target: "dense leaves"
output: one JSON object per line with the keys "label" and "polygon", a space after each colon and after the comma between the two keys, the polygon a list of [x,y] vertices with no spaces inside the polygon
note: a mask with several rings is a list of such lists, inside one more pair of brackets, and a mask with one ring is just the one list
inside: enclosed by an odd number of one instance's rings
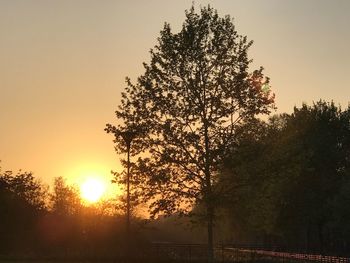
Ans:
{"label": "dense leaves", "polygon": [[295,108],[292,114],[285,114],[271,118],[269,122],[263,125],[264,129],[259,129],[259,134],[251,133],[242,138],[235,151],[226,161],[220,184],[231,190],[228,201],[231,213],[230,217],[246,238],[252,242],[274,243],[288,247],[301,247],[309,249],[325,250],[340,249],[348,242],[349,233],[345,221],[348,216],[348,190],[350,179],[349,175],[350,133],[350,109],[342,111],[332,103],[321,101],[311,106],[304,105],[300,108]]}
{"label": "dense leaves", "polygon": [[23,172],[19,171],[16,175],[11,171],[2,172],[0,168],[0,237],[0,253],[9,252],[24,249],[30,244],[36,245],[35,224],[36,221],[46,207],[46,200],[47,188],[45,187],[33,177],[32,173]]}
{"label": "dense leaves", "polygon": [[82,208],[82,206],[79,194],[78,189],[67,185],[63,177],[55,177],[53,192],[50,197],[51,201],[51,210],[55,213],[61,215],[71,215],[78,214]]}
{"label": "dense leaves", "polygon": [[218,195],[214,192],[212,187],[216,180],[219,166],[231,143],[235,137],[237,124],[249,121],[259,114],[268,114],[273,107],[274,95],[270,93],[268,86],[269,79],[264,76],[261,68],[252,72],[249,71],[250,60],[247,53],[252,42],[237,33],[230,17],[221,18],[214,9],[209,6],[201,8],[200,13],[196,13],[193,7],[186,12],[186,19],[179,33],[173,33],[169,24],[165,24],[158,39],[158,44],[150,51],[151,59],[150,63],[144,63],[145,73],[139,77],[134,85],[129,79],[119,108],[116,112],[120,125],[116,127],[111,125],[107,125],[107,131],[116,134],[116,149],[121,151],[126,148],[119,132],[141,130],[142,136],[137,136],[133,143],[134,153],[143,152],[137,163],[138,177],[142,178],[141,195],[151,202],[150,206],[152,215],[165,213],[170,214],[175,212],[186,213],[197,203],[203,203],[206,208],[205,216],[208,222],[209,242],[212,246],[211,232]]}
{"label": "dense leaves", "polygon": [[29,257],[57,257],[68,256],[83,257],[101,255],[112,255],[123,242],[123,218],[115,215],[115,205],[113,201],[97,203],[86,207],[80,198],[79,192],[73,187],[66,184],[65,180],[61,177],[55,179],[53,191],[49,192],[48,187],[36,179],[32,173],[24,172],[0,171],[0,256]]}

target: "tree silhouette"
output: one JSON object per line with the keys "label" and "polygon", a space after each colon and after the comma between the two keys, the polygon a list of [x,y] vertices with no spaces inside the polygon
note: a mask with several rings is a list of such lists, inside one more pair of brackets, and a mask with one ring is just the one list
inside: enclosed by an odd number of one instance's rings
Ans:
{"label": "tree silhouette", "polygon": [[16,173],[9,171],[2,172],[0,166],[0,240],[0,254],[11,253],[16,253],[22,250],[30,251],[32,249],[37,245],[38,241],[36,233],[36,223],[38,219],[45,211],[47,202],[47,187],[39,181],[35,179],[32,173],[20,171]]}
{"label": "tree silhouette", "polygon": [[47,204],[48,188],[41,183],[40,181],[35,178],[31,172],[23,172],[20,170],[16,175],[11,171],[6,171],[2,176],[2,181],[7,183],[7,188],[11,191],[34,207],[37,210],[45,210]]}
{"label": "tree silhouette", "polygon": [[295,108],[293,114],[286,118],[286,124],[282,134],[284,138],[283,153],[290,163],[289,174],[280,170],[280,176],[284,177],[284,184],[281,184],[284,190],[280,200],[283,200],[284,207],[279,216],[279,223],[281,228],[288,234],[292,235],[301,230],[305,233],[307,246],[311,245],[323,252],[324,245],[327,243],[325,233],[330,231],[329,224],[333,213],[334,215],[338,211],[329,212],[333,210],[331,206],[332,201],[338,193],[341,185],[348,180],[347,177],[349,166],[349,110],[343,111],[332,103],[320,101],[311,106],[304,105],[299,109]]}
{"label": "tree silhouette", "polygon": [[135,144],[137,150],[147,153],[138,158],[137,167],[144,183],[141,194],[151,201],[151,214],[182,212],[186,213],[196,202],[205,205],[205,217],[207,222],[209,257],[213,258],[213,226],[218,193],[213,188],[222,159],[235,135],[235,129],[238,124],[249,120],[258,114],[268,114],[273,107],[274,97],[268,87],[269,79],[264,77],[262,68],[249,73],[248,68],[251,62],[246,52],[253,43],[237,33],[230,17],[220,18],[215,10],[209,6],[201,8],[198,14],[193,7],[186,12],[186,19],[179,33],[173,33],[169,24],[165,24],[158,39],[158,43],[150,52],[152,61],[148,64],[144,63],[145,71],[133,85],[129,79],[119,108],[115,114],[122,124],[116,127],[108,124],[107,131],[126,130],[134,125],[143,128],[143,134]]}
{"label": "tree silhouette", "polygon": [[229,215],[238,227],[245,231],[244,235],[249,237],[251,242],[264,239],[266,245],[276,242],[275,245],[284,245],[288,247],[299,247],[312,251],[325,252],[333,246],[333,252],[342,247],[346,250],[350,232],[345,222],[349,217],[349,174],[350,112],[348,107],[344,112],[332,102],[319,101],[311,106],[303,104],[301,108],[294,108],[294,113],[275,116],[262,125],[263,129],[258,129],[241,138],[233,153],[226,160],[223,171],[220,175],[218,187],[231,190],[224,206],[229,210]]}
{"label": "tree silhouette", "polygon": [[51,208],[53,212],[59,215],[63,215],[65,216],[79,213],[82,206],[81,201],[78,190],[75,188],[66,184],[64,177],[57,177],[54,181],[54,187],[53,192],[51,195]]}

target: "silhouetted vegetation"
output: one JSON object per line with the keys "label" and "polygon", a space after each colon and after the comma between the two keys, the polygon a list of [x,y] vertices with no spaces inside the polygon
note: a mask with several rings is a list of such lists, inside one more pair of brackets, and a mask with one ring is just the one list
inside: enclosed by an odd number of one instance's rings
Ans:
{"label": "silhouetted vegetation", "polygon": [[304,105],[300,108],[295,108],[293,114],[283,114],[273,117],[267,122],[257,121],[250,126],[245,127],[232,149],[231,154],[227,157],[217,186],[225,195],[222,200],[226,216],[230,218],[234,242],[257,243],[288,248],[299,248],[311,251],[328,252],[342,252],[349,251],[349,230],[346,221],[349,217],[349,196],[350,172],[349,168],[350,140],[350,108],[342,111],[332,103],[320,101],[312,106]]}
{"label": "silhouetted vegetation", "polygon": [[40,218],[46,207],[45,198],[47,190],[40,182],[36,180],[31,173],[23,172],[20,171],[16,174],[10,171],[1,172],[0,181],[0,235],[1,239],[0,248],[0,253],[14,253],[19,250],[26,250],[29,244],[37,245],[36,221]]}
{"label": "silhouetted vegetation", "polygon": [[[305,104],[300,108],[295,108],[293,114],[282,114],[272,117],[267,121],[253,119],[236,127],[235,135],[232,139],[217,175],[217,179],[213,184],[213,189],[216,193],[217,211],[214,223],[215,230],[214,243],[219,244],[242,244],[286,250],[302,250],[306,252],[319,252],[327,254],[349,254],[350,230],[347,223],[350,217],[350,175],[349,171],[350,137],[350,108],[342,111],[332,103],[320,101],[311,106]],[[113,258],[123,256],[126,250],[125,215],[116,213],[116,202],[112,201],[88,205],[81,201],[78,190],[66,184],[63,178],[55,178],[52,190],[34,177],[32,173],[24,172],[0,171],[0,255],[15,256],[50,257],[94,257]],[[154,241],[165,245],[170,242],[185,243],[204,243],[206,234],[205,225],[198,217],[186,218],[173,214],[148,221],[133,218],[132,236],[133,248],[139,248]],[[202,202],[197,202],[191,209],[192,213],[198,215],[207,209]],[[196,227],[191,222],[195,220],[199,220]]]}
{"label": "silhouetted vegetation", "polygon": [[66,184],[63,178],[55,178],[53,193],[48,192],[48,187],[35,179],[32,173],[22,172],[15,174],[11,171],[0,172],[0,255],[45,257],[46,256],[84,256],[107,255],[119,253],[125,237],[124,228],[124,218],[115,214],[114,204],[104,203],[88,206],[83,204],[80,198],[78,190]]}
{"label": "silhouetted vegetation", "polygon": [[[126,233],[125,200],[109,200],[94,204],[86,204],[81,200],[79,190],[67,184],[62,177],[55,178],[52,189],[35,178],[32,173],[24,172],[0,171],[0,257],[67,258],[121,258],[146,251],[139,249],[151,242],[208,243],[208,258],[213,259],[214,245],[227,243],[256,245],[263,247],[349,255],[350,245],[350,107],[343,111],[332,102],[319,101],[311,106],[304,104],[290,114],[286,113],[270,117],[266,122],[258,118],[274,109],[274,97],[269,88],[269,78],[265,77],[262,68],[249,72],[250,61],[247,52],[253,43],[237,33],[230,17],[220,18],[215,10],[208,5],[196,13],[193,7],[186,12],[186,19],[179,33],[173,33],[169,24],[164,25],[157,44],[151,51],[151,62],[144,64],[145,72],[134,84],[129,80],[116,115],[119,126],[107,125],[106,131],[113,134],[116,151],[120,154],[130,153],[134,159],[130,166],[131,210],[141,203],[149,208],[150,220],[133,217],[131,231]],[[126,184],[126,172],[116,173],[114,183]],[[132,143],[125,140],[125,134],[132,135]],[[127,161],[121,163],[126,167]]]}
{"label": "silhouetted vegetation", "polygon": [[143,199],[150,203],[150,211],[152,215],[180,213],[189,213],[192,206],[200,203],[205,207],[201,216],[207,224],[209,254],[212,254],[213,244],[213,223],[219,195],[213,187],[217,178],[219,168],[239,124],[247,122],[259,114],[268,114],[273,107],[274,95],[270,94],[268,78],[263,75],[263,68],[249,72],[250,60],[247,53],[252,42],[237,33],[230,17],[220,18],[215,10],[209,6],[200,9],[200,13],[196,13],[193,7],[186,12],[186,19],[179,33],[173,33],[169,24],[165,24],[158,39],[158,43],[150,52],[151,60],[148,64],[144,63],[145,72],[134,85],[129,79],[119,108],[116,113],[120,126],[107,125],[107,132],[115,133],[115,141],[118,152],[125,152],[125,141],[119,134],[127,132],[140,135],[133,140],[134,154],[142,152],[134,166],[134,175],[143,182],[134,188]]}

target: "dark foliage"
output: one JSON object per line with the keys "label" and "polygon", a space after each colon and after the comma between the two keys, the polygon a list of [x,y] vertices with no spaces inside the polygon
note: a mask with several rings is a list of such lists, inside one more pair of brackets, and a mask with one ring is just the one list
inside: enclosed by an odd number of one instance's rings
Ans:
{"label": "dark foliage", "polygon": [[[0,172],[0,256],[14,258],[70,258],[117,257],[125,252],[125,245],[124,218],[110,212],[114,209],[114,203],[104,203],[87,206],[83,204],[79,196],[79,192],[73,187],[66,185],[64,179],[60,177],[55,179],[53,193],[49,193],[47,187],[34,178],[33,174],[21,171],[16,174],[10,171]],[[140,235],[135,235],[133,242],[141,245],[143,241]]]}
{"label": "dark foliage", "polygon": [[295,108],[293,114],[285,114],[271,118],[268,123],[261,123],[261,129],[246,134],[235,147],[235,151],[228,158],[218,186],[225,188],[229,194],[226,200],[231,214],[230,219],[234,222],[237,233],[236,238],[246,242],[260,242],[279,245],[285,247],[300,247],[304,249],[322,251],[348,251],[349,237],[349,232],[346,222],[349,212],[349,188],[350,120],[349,109],[342,111],[332,103],[321,101],[311,106],[304,105],[300,108]]}
{"label": "dark foliage", "polygon": [[116,147],[119,152],[125,151],[125,142],[119,135],[126,131],[135,131],[139,134],[133,142],[134,153],[144,152],[135,165],[134,175],[142,182],[136,189],[140,191],[136,193],[150,203],[151,215],[181,213],[188,213],[194,204],[202,203],[205,208],[203,216],[208,224],[208,238],[209,248],[213,245],[212,232],[215,210],[220,193],[214,191],[213,186],[216,182],[220,164],[231,142],[235,137],[237,124],[246,122],[259,114],[268,114],[273,107],[274,95],[270,93],[268,86],[269,79],[264,77],[262,68],[249,73],[250,60],[247,53],[252,42],[237,33],[230,17],[221,18],[214,9],[209,6],[201,8],[200,12],[196,13],[193,7],[186,12],[186,19],[179,33],[173,33],[169,24],[165,24],[158,39],[158,43],[151,51],[151,60],[149,64],[144,63],[145,72],[133,85],[129,79],[121,103],[116,113],[120,126],[107,125],[107,131],[116,134]]}

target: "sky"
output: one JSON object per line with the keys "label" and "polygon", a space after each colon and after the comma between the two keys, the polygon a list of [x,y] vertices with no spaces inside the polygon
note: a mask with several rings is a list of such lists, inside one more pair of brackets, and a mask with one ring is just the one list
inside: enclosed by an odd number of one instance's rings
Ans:
{"label": "sky", "polygon": [[[0,0],[0,157],[2,170],[17,170],[30,171],[44,183],[52,183],[54,177],[63,176],[75,184],[89,176],[102,176],[108,183],[112,178],[110,170],[120,170],[119,157],[115,154],[111,136],[104,132],[105,123],[116,123],[114,112],[120,100],[120,94],[125,86],[125,77],[129,76],[133,80],[143,73],[142,62],[149,62],[149,51],[155,44],[164,23],[169,22],[174,32],[178,31],[185,18],[184,11],[191,7],[192,0],[137,0],[114,1],[108,0],[61,0],[57,1],[35,0]],[[255,41],[248,54],[254,60],[252,70],[263,65],[265,72],[271,79],[271,86],[276,95],[277,113],[292,112],[294,106],[300,106],[302,102],[311,103],[320,99],[331,100],[345,108],[350,100],[350,15],[350,0],[232,0],[202,1],[196,0],[194,4],[196,8],[210,4],[221,16],[230,15],[234,20],[238,33]]]}

